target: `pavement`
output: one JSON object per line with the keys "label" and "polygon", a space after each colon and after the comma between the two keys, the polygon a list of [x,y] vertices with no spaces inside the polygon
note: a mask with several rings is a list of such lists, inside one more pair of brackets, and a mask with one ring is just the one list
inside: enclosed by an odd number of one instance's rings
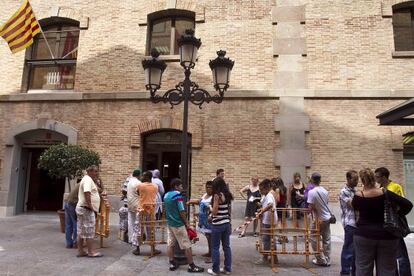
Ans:
{"label": "pavement", "polygon": [[[124,276],[135,275],[193,275],[187,272],[187,266],[182,266],[176,271],[172,272],[168,271],[168,259],[166,255],[166,244],[156,247],[162,251],[162,255],[151,258],[148,257],[150,250],[149,246],[143,245],[141,250],[142,256],[136,256],[131,253],[133,248],[117,239],[118,229],[117,223],[118,219],[117,214],[111,213],[111,230],[110,237],[104,240],[104,247],[98,250],[105,255],[101,258],[76,258],[77,249],[65,249],[64,234],[60,232],[58,216],[54,213],[30,213],[22,215],[0,219],[0,275],[69,275],[73,276],[80,275],[120,275]],[[309,269],[303,268],[304,256],[279,255],[278,275],[292,275],[296,276],[315,275],[339,275],[340,267],[340,256],[343,232],[341,225],[338,223],[332,227],[332,265],[328,267],[317,267],[311,264]],[[233,260],[232,264],[233,270],[232,275],[272,275],[273,273],[269,266],[253,264],[255,260],[259,259],[261,255],[255,250],[255,242],[257,238],[249,235],[239,239],[236,233],[231,236],[231,244]],[[207,244],[205,238],[200,236],[200,241],[193,246],[194,262],[207,270],[210,266],[201,255],[206,253]],[[405,238],[411,258],[414,261],[414,233]],[[241,223],[241,219],[233,221],[233,227]],[[207,275],[206,271],[203,275]]]}

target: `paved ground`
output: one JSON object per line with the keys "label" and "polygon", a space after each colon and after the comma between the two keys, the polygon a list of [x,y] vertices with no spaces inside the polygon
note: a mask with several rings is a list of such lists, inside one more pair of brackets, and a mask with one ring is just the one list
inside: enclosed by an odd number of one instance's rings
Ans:
{"label": "paved ground", "polygon": [[[77,253],[75,249],[66,249],[64,245],[64,234],[60,233],[57,215],[50,213],[36,213],[0,219],[0,275],[104,275],[191,275],[186,270],[186,266],[180,267],[179,271],[169,272],[167,267],[166,246],[160,246],[163,255],[149,259],[144,256],[135,256],[131,254],[132,248],[117,239],[117,225],[111,225],[111,235],[105,242],[106,248],[100,249],[105,257],[96,259],[80,258],[75,257]],[[312,267],[311,271],[301,267],[305,258],[293,256],[279,256],[279,275],[339,275],[339,257],[342,244],[342,229],[338,223],[332,229],[333,234],[332,253],[332,266],[328,268]],[[254,261],[260,257],[255,248],[255,238],[249,236],[241,239],[236,234],[231,236],[231,243],[233,254],[233,275],[272,275],[270,267],[254,265]],[[209,265],[204,263],[204,259],[200,255],[206,252],[206,241],[202,236],[200,241],[194,246],[195,262],[207,269]],[[414,237],[407,237],[407,244],[411,252],[411,260],[414,260]],[[145,246],[141,249],[143,254],[149,254],[149,247]],[[115,214],[110,217],[113,223],[117,223],[117,218]]]}

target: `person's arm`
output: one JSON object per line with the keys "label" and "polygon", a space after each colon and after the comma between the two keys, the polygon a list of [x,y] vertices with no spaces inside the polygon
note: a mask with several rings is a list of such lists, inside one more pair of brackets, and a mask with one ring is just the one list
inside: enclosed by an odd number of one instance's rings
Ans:
{"label": "person's arm", "polygon": [[201,200],[199,199],[192,199],[186,202],[188,203],[185,204],[189,205],[193,204],[198,205],[199,204]]}
{"label": "person's arm", "polygon": [[293,188],[293,184],[290,184],[288,188],[287,199],[287,207],[291,206],[291,192]]}
{"label": "person's arm", "polygon": [[399,206],[399,210],[398,213],[405,216],[406,215],[412,210],[413,206],[413,204],[407,199],[398,195],[397,194],[390,191],[387,191],[388,197],[390,201],[395,203]]}
{"label": "person's arm", "polygon": [[218,212],[219,202],[220,198],[219,195],[215,194],[213,200],[213,204],[211,214],[215,216],[215,214],[216,216]]}
{"label": "person's arm", "polygon": [[159,180],[158,187],[158,191],[160,194],[162,198],[165,193],[164,186],[163,188],[163,183],[160,181]]}
{"label": "person's arm", "polygon": [[246,186],[240,190],[240,194],[242,198],[246,200],[245,194],[249,189],[250,188],[248,184],[247,186]]}
{"label": "person's arm", "polygon": [[184,224],[186,228],[190,228],[190,226],[187,220],[187,216],[186,211],[181,211],[180,213],[180,217]]}
{"label": "person's arm", "polygon": [[84,194],[87,206],[85,207],[87,207],[92,210],[93,210],[93,209],[91,201],[91,192],[84,192]]}
{"label": "person's arm", "polygon": [[275,199],[276,203],[279,203],[280,201],[280,190],[278,187],[275,191],[276,196]]}
{"label": "person's arm", "polygon": [[185,210],[183,202],[183,199],[180,194],[179,197],[175,200],[177,200],[176,203],[179,211],[180,217],[184,224],[186,228],[190,228],[190,226],[187,220],[187,214]]}

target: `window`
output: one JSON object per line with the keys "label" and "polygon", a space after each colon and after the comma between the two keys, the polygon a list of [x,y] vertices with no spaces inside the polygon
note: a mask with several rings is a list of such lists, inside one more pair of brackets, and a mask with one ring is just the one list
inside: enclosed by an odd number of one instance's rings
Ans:
{"label": "window", "polygon": [[39,34],[35,37],[33,45],[27,51],[25,65],[25,79],[27,82],[26,89],[47,90],[70,90],[74,88],[74,83],[76,68],[77,53],[79,37],[79,22],[73,20],[60,18],[54,18],[52,20],[40,23],[54,57],[52,57],[43,35]]}
{"label": "window", "polygon": [[394,37],[395,51],[414,51],[414,0],[409,2],[405,2],[393,6],[393,25]]}
{"label": "window", "polygon": [[186,29],[195,29],[195,14],[189,11],[172,9],[170,10],[165,10],[148,15],[149,29],[149,34],[147,52],[148,55],[153,47],[157,49],[161,55],[179,55],[179,49],[176,41],[183,35]]}

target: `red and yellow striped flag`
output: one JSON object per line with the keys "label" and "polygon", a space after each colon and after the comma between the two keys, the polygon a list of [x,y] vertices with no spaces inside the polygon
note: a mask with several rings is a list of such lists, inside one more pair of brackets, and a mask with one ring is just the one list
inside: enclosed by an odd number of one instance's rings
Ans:
{"label": "red and yellow striped flag", "polygon": [[0,29],[0,36],[4,38],[8,44],[13,54],[28,47],[33,43],[33,37],[40,32],[40,27],[35,17],[29,2],[28,0],[25,0],[21,7],[15,13]]}

